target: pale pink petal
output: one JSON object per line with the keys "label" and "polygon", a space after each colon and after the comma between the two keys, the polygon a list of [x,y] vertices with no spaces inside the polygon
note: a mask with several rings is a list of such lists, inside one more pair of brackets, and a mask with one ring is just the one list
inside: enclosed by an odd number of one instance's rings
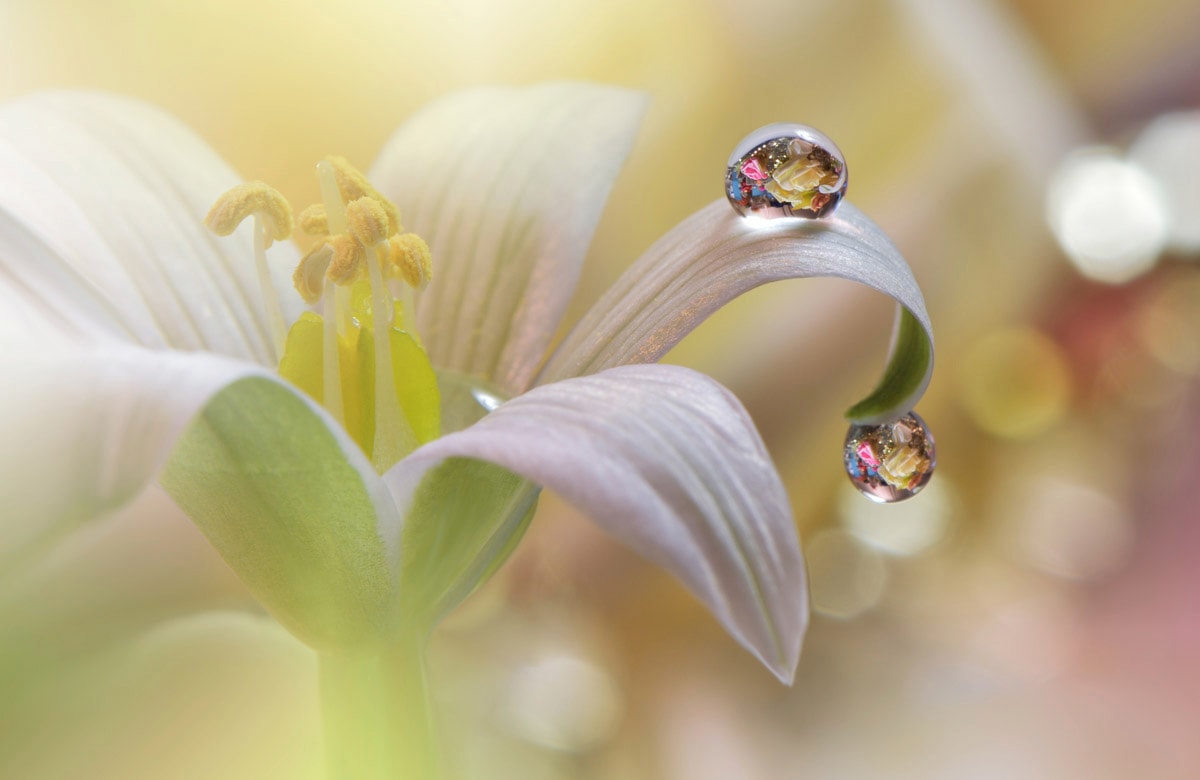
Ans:
{"label": "pale pink petal", "polygon": [[714,381],[686,368],[654,365],[618,367],[593,376],[542,386],[503,405],[470,428],[427,444],[384,476],[400,507],[406,506],[425,472],[448,457],[466,457],[492,462],[558,492],[614,536],[679,577],[708,606],[728,631],[785,682],[792,680],[808,615],[805,574],[787,495],[754,426],[737,399]]}
{"label": "pale pink petal", "polygon": [[583,258],[613,182],[629,150],[644,107],[644,98],[630,91],[594,85],[560,83],[521,88],[483,88],[459,93],[435,102],[402,126],[385,146],[370,175],[378,187],[399,205],[406,229],[419,233],[431,245],[435,278],[419,301],[420,332],[437,366],[489,378],[512,394],[524,390],[532,379],[576,285]]}
{"label": "pale pink petal", "polygon": [[[629,268],[583,318],[550,357],[537,381],[550,382],[573,376],[594,373],[619,364],[655,362],[717,309],[741,294],[766,283],[797,277],[824,276],[846,278],[886,293],[914,315],[930,345],[932,332],[920,289],[904,259],[882,230],[850,203],[843,202],[833,217],[820,220],[758,221],[739,217],[723,198],[694,213],[659,240]],[[933,370],[931,347],[910,388],[881,416],[909,410],[923,394]]]}

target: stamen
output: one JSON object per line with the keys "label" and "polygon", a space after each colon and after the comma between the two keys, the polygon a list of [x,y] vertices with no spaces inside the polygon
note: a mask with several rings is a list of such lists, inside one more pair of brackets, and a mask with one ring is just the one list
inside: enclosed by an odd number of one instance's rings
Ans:
{"label": "stamen", "polygon": [[302,211],[297,219],[301,231],[308,235],[324,236],[330,234],[326,209],[323,204],[313,204]]}
{"label": "stamen", "polygon": [[402,230],[399,209],[372,185],[363,173],[349,163],[343,156],[328,156],[325,160],[333,169],[341,197],[348,203],[363,197],[368,197],[378,202],[384,209],[388,217],[391,235]]}
{"label": "stamen", "polygon": [[355,238],[348,234],[343,233],[330,238],[329,244],[332,249],[332,259],[327,272],[328,278],[339,285],[347,285],[354,281],[361,269],[364,258],[364,252],[362,246]]}
{"label": "stamen", "polygon": [[287,200],[276,190],[261,181],[253,181],[236,186],[219,197],[203,222],[218,236],[228,236],[249,216],[256,215],[266,224],[268,231],[265,237],[265,246],[269,247],[274,240],[283,240],[290,236],[292,229],[292,210]]}
{"label": "stamen", "polygon": [[347,229],[344,203],[338,186],[338,182],[334,167],[329,160],[323,160],[317,164],[318,177],[330,235],[344,233]]}
{"label": "stamen", "polygon": [[347,204],[347,218],[350,231],[359,242],[365,247],[373,247],[377,244],[386,241],[389,234],[389,218],[383,206],[377,201],[369,197],[363,196]]}
{"label": "stamen", "polygon": [[254,248],[258,281],[272,336],[276,365],[282,358],[285,350],[287,329],[284,319],[278,294],[274,287],[266,259],[265,249],[271,243],[266,222],[256,213],[254,228]]}
{"label": "stamen", "polygon": [[292,232],[292,209],[286,199],[276,190],[261,182],[255,181],[236,186],[219,197],[205,218],[205,224],[217,235],[228,236],[249,216],[255,216],[254,235],[254,249],[258,281],[271,332],[276,362],[283,358],[287,331],[278,294],[274,287],[264,251],[276,240],[285,240]]}
{"label": "stamen", "polygon": [[389,240],[390,260],[396,271],[409,286],[422,291],[432,278],[432,267],[431,252],[427,243],[415,233],[406,233],[392,236]]}
{"label": "stamen", "polygon": [[322,360],[323,405],[340,424],[345,425],[345,415],[341,381],[340,356],[336,309],[338,305],[334,282],[326,276],[324,283],[324,302]]}
{"label": "stamen", "polygon": [[377,469],[382,472],[398,461],[417,446],[416,436],[402,411],[397,397],[391,345],[392,300],[383,278],[381,264],[387,255],[387,242],[382,239],[373,245],[369,253],[375,255],[366,261],[371,285],[375,359],[375,433],[372,460]]}
{"label": "stamen", "polygon": [[321,243],[308,252],[300,261],[293,275],[294,286],[304,300],[310,304],[315,304],[321,297],[324,283],[325,275],[333,257],[333,250],[327,241]]}

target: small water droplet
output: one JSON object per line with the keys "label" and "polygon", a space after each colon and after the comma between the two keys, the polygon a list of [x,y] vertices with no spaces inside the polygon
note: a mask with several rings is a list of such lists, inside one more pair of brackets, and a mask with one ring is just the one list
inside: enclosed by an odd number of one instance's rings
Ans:
{"label": "small water droplet", "polygon": [[740,215],[770,219],[782,217],[819,218],[831,214],[845,195],[848,182],[848,173],[844,155],[826,135],[806,125],[790,123],[774,123],[760,128],[747,136],[737,145],[729,159],[725,181],[727,198]]}
{"label": "small water droplet", "polygon": [[934,439],[925,422],[913,411],[900,418],[880,425],[851,425],[847,435],[844,451],[844,464],[850,480],[861,493],[877,503],[891,503],[904,500],[918,493],[929,481],[936,466],[936,453]]}
{"label": "small water droplet", "polygon": [[441,425],[443,435],[465,429],[496,409],[507,399],[500,390],[477,378],[444,370],[438,372],[438,382],[441,399]]}

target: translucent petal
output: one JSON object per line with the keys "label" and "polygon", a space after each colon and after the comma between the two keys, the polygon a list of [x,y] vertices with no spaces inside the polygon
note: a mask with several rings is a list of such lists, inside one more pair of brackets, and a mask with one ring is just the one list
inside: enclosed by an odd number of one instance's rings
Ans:
{"label": "translucent petal", "polygon": [[[93,328],[117,329],[125,337],[145,346],[211,350],[264,364],[272,362],[269,335],[255,273],[249,222],[228,240],[213,237],[200,222],[216,197],[241,180],[197,135],[165,113],[135,100],[99,93],[65,92],[36,94],[0,106],[0,218],[0,266],[0,284],[19,284],[42,305],[76,321],[83,315],[65,312],[76,306],[94,315]],[[294,247],[281,242],[268,256],[290,318],[297,316],[303,305],[287,280],[298,259]],[[28,250],[31,244],[41,245],[36,254]]]}
{"label": "translucent petal", "polygon": [[709,607],[726,629],[786,683],[792,679],[807,621],[807,594],[804,569],[786,491],[753,425],[738,401],[725,389],[701,374],[677,366],[624,366],[590,376],[539,387],[508,402],[471,427],[423,446],[383,477],[411,519],[425,476],[438,465],[465,458],[487,461],[558,492],[614,536],[678,576]]}
{"label": "translucent petal", "polygon": [[418,308],[419,331],[433,361],[439,367],[488,378],[512,394],[528,387],[576,285],[582,261],[612,184],[630,148],[643,111],[644,98],[630,91],[587,84],[549,84],[523,88],[484,88],[458,93],[435,102],[402,126],[387,143],[371,172],[373,182],[399,205],[406,229],[422,235],[433,251],[434,277]]}
{"label": "translucent petal", "polygon": [[843,202],[835,216],[822,220],[757,222],[738,216],[723,198],[694,213],[659,240],[621,276],[556,349],[539,376],[539,382],[550,382],[623,364],[655,362],[712,313],[737,296],[763,284],[790,278],[820,276],[839,277],[862,283],[895,298],[906,312],[898,316],[888,366],[877,388],[848,413],[855,422],[877,422],[912,409],[927,387],[933,368],[932,332],[921,292],[902,256],[880,228],[849,202]]}

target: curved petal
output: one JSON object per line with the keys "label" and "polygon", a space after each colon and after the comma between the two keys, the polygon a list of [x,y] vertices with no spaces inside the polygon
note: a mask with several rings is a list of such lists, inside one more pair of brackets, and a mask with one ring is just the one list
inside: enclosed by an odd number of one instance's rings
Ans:
{"label": "curved petal", "polygon": [[755,222],[738,216],[724,199],[711,203],[672,229],[635,262],[591,309],[551,356],[537,381],[551,382],[568,377],[593,373],[621,364],[654,362],[716,310],[734,298],[765,283],[799,277],[824,276],[841,277],[865,284],[896,299],[901,307],[887,369],[877,389],[848,412],[853,422],[877,423],[912,409],[927,387],[933,368],[932,332],[921,292],[902,256],[880,228],[850,203],[843,202],[832,219]]}
{"label": "curved petal", "polygon": [[[86,315],[65,312],[81,307],[92,320],[82,331],[113,330],[144,346],[210,350],[262,363],[271,360],[270,338],[255,275],[250,225],[245,225],[235,238],[217,239],[200,223],[214,199],[241,180],[202,140],[171,116],[138,101],[100,93],[67,93],[35,94],[0,107],[0,218],[0,284],[16,284],[40,306],[79,321]],[[285,281],[298,259],[294,247],[280,243],[269,259],[280,279]],[[284,283],[286,309],[295,317],[302,305],[290,284]]]}
{"label": "curved petal", "polygon": [[4,525],[0,532],[0,565],[32,546],[45,545],[85,521],[114,510],[132,499],[153,479],[187,423],[218,390],[236,379],[262,372],[255,366],[204,353],[158,353],[126,345],[86,352],[36,352],[6,358],[0,390],[0,427],[7,435],[0,449],[0,506],[4,507]]}
{"label": "curved petal", "polygon": [[406,227],[424,237],[433,251],[434,279],[420,301],[418,326],[435,365],[490,379],[510,393],[518,393],[529,385],[577,283],[580,267],[614,179],[630,148],[644,108],[644,98],[631,91],[585,84],[549,84],[525,88],[485,88],[459,93],[432,104],[399,129],[386,145],[370,173],[380,190],[399,204]]}
{"label": "curved petal", "polygon": [[383,477],[402,507],[410,502],[426,472],[449,458],[471,458],[496,464],[560,493],[620,540],[677,575],[710,608],[726,629],[786,683],[792,679],[807,621],[807,596],[804,570],[787,495],[754,426],[734,396],[704,375],[679,367],[650,365],[618,367],[595,375],[539,387],[504,404],[471,428],[429,443]]}

